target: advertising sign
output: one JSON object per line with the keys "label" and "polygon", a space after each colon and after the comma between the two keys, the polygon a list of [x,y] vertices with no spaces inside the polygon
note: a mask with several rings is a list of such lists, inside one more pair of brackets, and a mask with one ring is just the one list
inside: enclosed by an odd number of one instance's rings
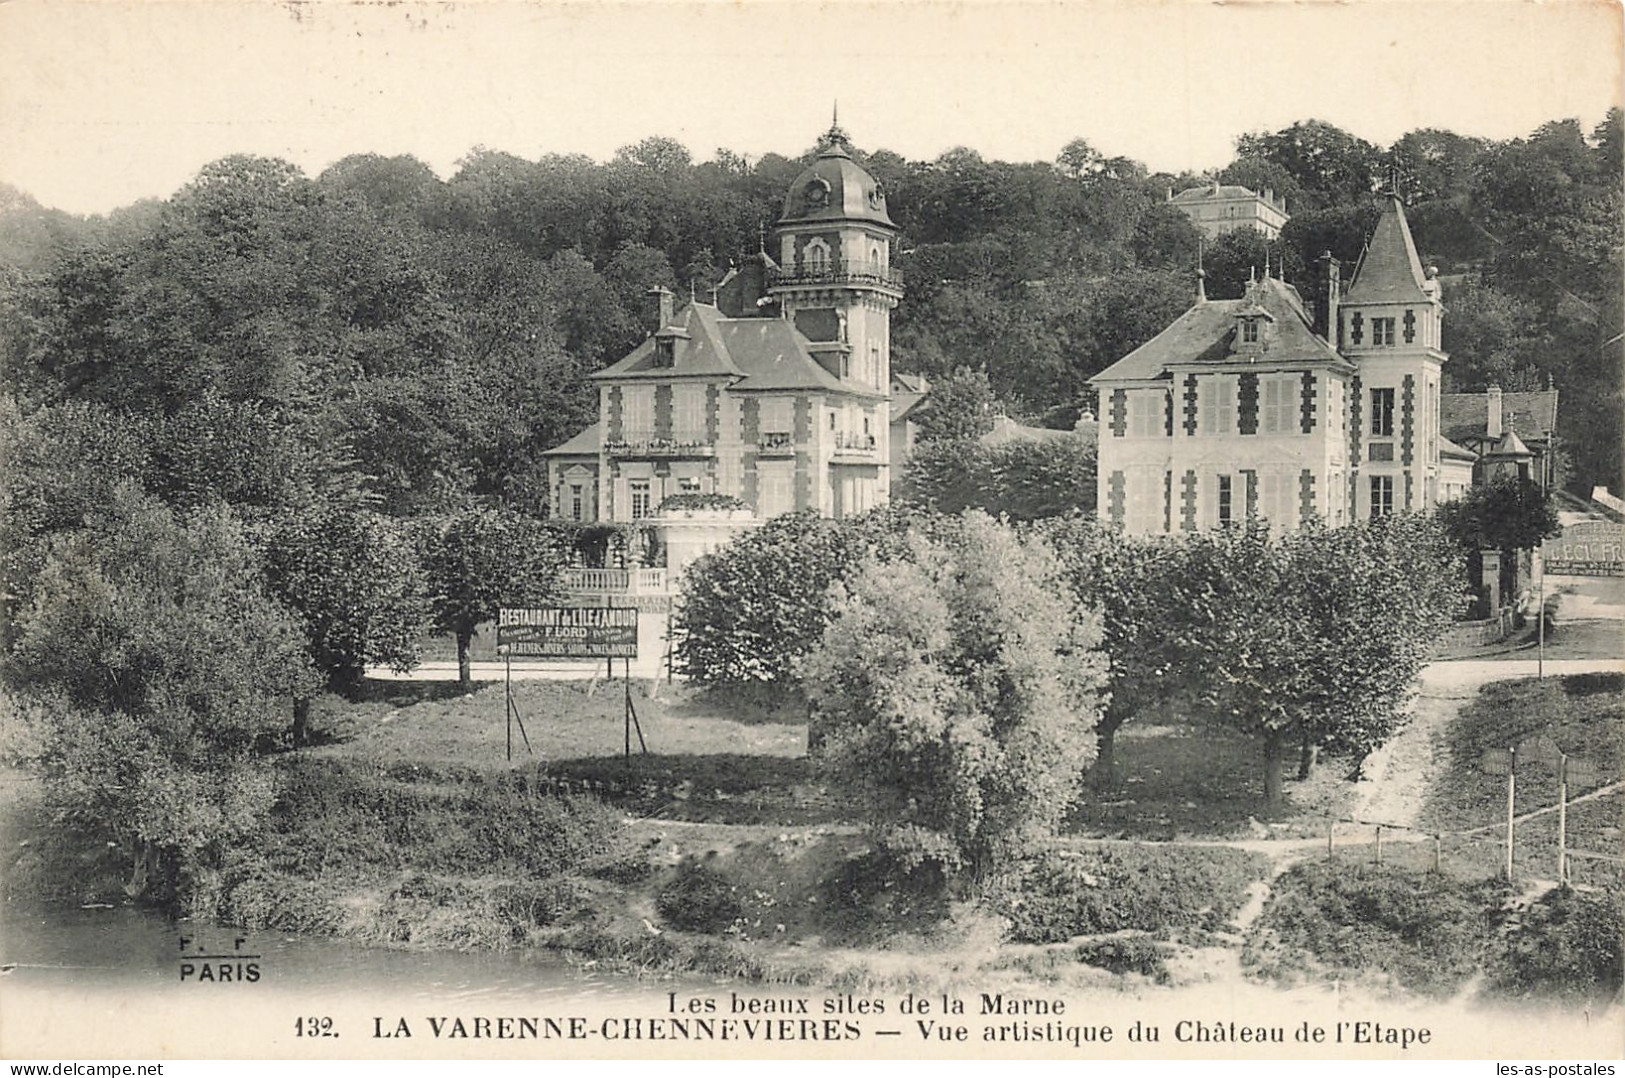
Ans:
{"label": "advertising sign", "polygon": [[496,651],[503,656],[567,659],[637,658],[638,650],[638,610],[634,608],[580,607],[550,607],[499,610]]}
{"label": "advertising sign", "polygon": [[1625,576],[1625,526],[1605,521],[1586,521],[1565,526],[1562,536],[1544,541],[1542,548],[1546,572],[1562,575]]}

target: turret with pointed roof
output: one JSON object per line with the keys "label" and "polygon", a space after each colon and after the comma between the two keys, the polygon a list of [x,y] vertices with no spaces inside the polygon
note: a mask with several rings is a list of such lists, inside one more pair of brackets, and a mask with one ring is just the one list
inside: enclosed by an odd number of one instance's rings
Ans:
{"label": "turret with pointed roof", "polygon": [[1295,288],[1269,273],[1253,277],[1240,299],[1209,300],[1199,277],[1196,303],[1167,328],[1090,380],[1100,394],[1099,515],[1133,533],[1191,530],[1256,514],[1285,529],[1316,515],[1332,524],[1436,504],[1471,481],[1471,463],[1440,434],[1439,283],[1423,266],[1398,198],[1387,197],[1348,292],[1338,296],[1335,259],[1323,258],[1328,293],[1311,314]]}

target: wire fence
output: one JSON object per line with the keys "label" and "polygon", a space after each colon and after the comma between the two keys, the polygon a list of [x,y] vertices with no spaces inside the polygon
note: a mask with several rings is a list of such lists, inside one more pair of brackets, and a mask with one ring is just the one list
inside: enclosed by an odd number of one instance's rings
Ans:
{"label": "wire fence", "polygon": [[[1374,864],[1390,863],[1442,872],[1448,869],[1465,870],[1474,876],[1498,873],[1515,880],[1521,866],[1528,875],[1542,877],[1549,868],[1549,877],[1561,883],[1572,883],[1577,867],[1584,876],[1609,871],[1608,866],[1625,866],[1622,853],[1572,848],[1561,823],[1549,836],[1531,836],[1529,826],[1555,816],[1561,822],[1573,809],[1625,790],[1625,782],[1615,781],[1579,796],[1490,823],[1466,828],[1434,828],[1347,816],[1326,816],[1324,853],[1329,857],[1368,856]],[[1541,867],[1532,871],[1531,861],[1537,861]]]}

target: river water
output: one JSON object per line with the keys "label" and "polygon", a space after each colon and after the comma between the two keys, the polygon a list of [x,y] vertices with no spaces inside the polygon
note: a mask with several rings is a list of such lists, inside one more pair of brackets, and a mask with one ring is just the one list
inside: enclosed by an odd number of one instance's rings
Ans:
{"label": "river water", "polygon": [[170,919],[149,911],[127,907],[93,908],[6,903],[0,910],[0,987],[183,991],[197,986],[202,968],[241,979],[251,965],[257,969],[256,988],[285,988],[304,994],[371,994],[386,989],[392,997],[450,1003],[521,998],[535,1004],[598,1001],[646,1002],[663,997],[669,986],[580,970],[547,951],[473,952],[423,951],[362,946],[344,941],[238,929]]}

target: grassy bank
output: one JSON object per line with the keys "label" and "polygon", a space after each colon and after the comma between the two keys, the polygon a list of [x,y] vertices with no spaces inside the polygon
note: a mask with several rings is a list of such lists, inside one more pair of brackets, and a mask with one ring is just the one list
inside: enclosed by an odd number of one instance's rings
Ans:
{"label": "grassy bank", "polygon": [[1287,984],[1338,979],[1381,994],[1409,993],[1445,999],[1459,995],[1536,1000],[1569,999],[1604,1002],[1620,995],[1622,918],[1618,901],[1605,893],[1580,893],[1563,887],[1523,896],[1495,880],[1462,880],[1448,875],[1366,864],[1315,862],[1296,866],[1276,881],[1274,896],[1244,947],[1243,965],[1256,975]]}
{"label": "grassy bank", "polygon": [[[1447,766],[1430,789],[1419,823],[1445,832],[1481,828],[1474,836],[1447,840],[1444,868],[1459,877],[1489,877],[1503,871],[1505,835],[1497,825],[1505,819],[1507,779],[1484,768],[1484,754],[1542,738],[1563,753],[1591,762],[1594,779],[1569,787],[1571,801],[1618,780],[1621,773],[1621,731],[1625,729],[1625,674],[1610,673],[1502,681],[1487,684],[1458,714],[1446,731]],[[1625,795],[1617,792],[1572,804],[1566,818],[1568,847],[1618,856],[1621,845]],[[1520,875],[1557,879],[1557,812],[1550,811],[1516,825],[1514,856]],[[1515,809],[1519,816],[1556,806],[1559,794],[1556,760],[1527,757],[1519,762]],[[1570,875],[1575,882],[1625,895],[1625,874],[1605,862],[1574,858]]]}

